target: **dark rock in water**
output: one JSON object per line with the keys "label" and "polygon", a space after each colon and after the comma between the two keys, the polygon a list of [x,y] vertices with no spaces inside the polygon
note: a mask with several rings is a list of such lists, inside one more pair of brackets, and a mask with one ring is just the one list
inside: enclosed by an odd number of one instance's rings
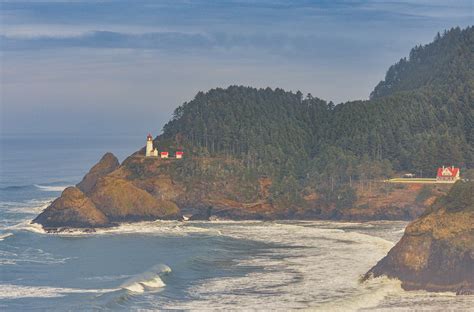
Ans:
{"label": "dark rock in water", "polygon": [[472,288],[461,288],[455,293],[458,295],[474,295],[474,289]]}
{"label": "dark rock in water", "polygon": [[212,206],[210,206],[204,211],[200,212],[196,214],[193,214],[189,219],[189,221],[196,221],[200,220],[205,221],[209,221],[212,214]]}
{"label": "dark rock in water", "polygon": [[76,227],[84,228],[85,227],[101,227],[109,224],[109,220],[79,188],[75,187],[67,187],[59,197],[32,222],[40,224],[45,228]]}
{"label": "dark rock in water", "polygon": [[93,166],[90,170],[84,177],[81,182],[76,185],[80,190],[86,194],[89,194],[98,181],[98,179],[110,173],[115,170],[119,167],[119,162],[117,158],[111,153],[106,153],[97,164]]}
{"label": "dark rock in water", "polygon": [[402,287],[407,290],[422,289],[430,291],[452,291],[461,294],[471,293],[474,288],[474,182],[457,182],[446,196],[440,198],[434,203],[429,212],[407,226],[403,237],[382,260],[367,273],[365,277],[385,275],[402,280]]}

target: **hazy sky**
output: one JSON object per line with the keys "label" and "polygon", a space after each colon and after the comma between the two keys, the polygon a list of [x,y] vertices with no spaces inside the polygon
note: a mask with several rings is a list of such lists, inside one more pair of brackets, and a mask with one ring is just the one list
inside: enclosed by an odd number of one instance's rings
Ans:
{"label": "hazy sky", "polygon": [[474,0],[458,1],[421,0],[389,1],[257,1],[244,0],[224,1],[202,1],[108,0],[0,1],[1,97],[1,133],[109,133],[138,134],[148,132],[158,133],[178,105],[193,98],[198,91],[235,84],[296,90],[338,103],[349,100],[366,99],[373,88],[384,76],[389,66],[405,56],[414,45],[430,43],[436,33],[455,26],[466,27],[474,22]]}

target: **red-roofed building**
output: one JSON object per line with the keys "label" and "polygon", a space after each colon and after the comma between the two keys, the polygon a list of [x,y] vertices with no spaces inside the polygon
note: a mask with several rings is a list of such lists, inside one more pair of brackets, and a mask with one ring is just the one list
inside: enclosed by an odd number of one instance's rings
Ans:
{"label": "red-roofed building", "polygon": [[443,166],[443,167],[438,168],[436,179],[437,181],[444,182],[454,182],[460,179],[460,169],[453,166],[449,167],[447,167]]}
{"label": "red-roofed building", "polygon": [[168,158],[169,155],[168,152],[162,152],[160,153],[162,160],[164,158]]}
{"label": "red-roofed building", "polygon": [[176,154],[176,159],[181,159],[182,158],[184,153],[181,151],[177,151]]}

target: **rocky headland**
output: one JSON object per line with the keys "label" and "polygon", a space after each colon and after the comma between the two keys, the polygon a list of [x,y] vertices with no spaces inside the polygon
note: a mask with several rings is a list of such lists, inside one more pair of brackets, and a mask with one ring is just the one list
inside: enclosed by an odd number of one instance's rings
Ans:
{"label": "rocky headland", "polygon": [[447,195],[441,197],[419,218],[408,225],[402,238],[379,263],[366,274],[366,278],[375,277],[383,275],[400,279],[404,289],[409,290],[422,289],[430,291],[451,291],[460,294],[474,294],[474,182],[466,182],[458,181]]}
{"label": "rocky headland", "polygon": [[[162,219],[182,219],[184,215],[189,215],[191,220],[205,220],[211,217],[236,220],[313,219],[360,221],[377,220],[412,220],[426,210],[436,197],[446,192],[449,186],[432,186],[428,189],[420,185],[388,185],[381,183],[355,183],[354,188],[357,192],[357,200],[351,208],[341,209],[332,203],[322,202],[322,194],[307,188],[302,195],[303,200],[294,204],[283,201],[275,201],[271,195],[272,180],[268,177],[260,177],[244,180],[235,171],[240,166],[237,160],[228,159],[197,157],[179,160],[144,157],[142,149],[130,156],[121,165],[113,154],[107,152],[75,187],[70,187],[32,222],[40,224],[50,232],[66,228],[92,228],[112,226],[119,222],[127,222]],[[189,173],[190,171],[199,172],[198,176]]]}

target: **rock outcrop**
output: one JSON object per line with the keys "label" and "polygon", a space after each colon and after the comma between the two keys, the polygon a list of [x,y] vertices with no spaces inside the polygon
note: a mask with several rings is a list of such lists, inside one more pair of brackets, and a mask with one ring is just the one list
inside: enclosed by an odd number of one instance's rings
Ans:
{"label": "rock outcrop", "polygon": [[107,176],[100,179],[90,195],[91,199],[100,210],[112,221],[127,221],[140,220],[163,219],[177,219],[180,215],[180,211],[177,205],[171,201],[158,199],[154,197],[148,192],[133,185],[130,181],[112,176]]}
{"label": "rock outcrop", "polygon": [[90,170],[84,177],[81,182],[76,185],[80,190],[88,195],[95,185],[98,179],[110,173],[119,167],[119,162],[117,158],[111,153],[106,153],[100,160],[97,164],[93,166]]}
{"label": "rock outcrop", "polygon": [[276,198],[272,192],[272,180],[268,177],[246,176],[244,166],[237,159],[212,157],[187,158],[180,160],[166,160],[144,157],[140,151],[130,156],[120,166],[114,154],[108,153],[91,169],[77,186],[83,197],[89,203],[85,207],[92,206],[105,217],[106,221],[96,213],[97,220],[84,218],[76,214],[82,209],[69,200],[70,192],[65,192],[60,199],[69,201],[68,207],[77,215],[66,214],[52,204],[34,221],[46,227],[92,227],[110,225],[115,222],[161,219],[180,219],[183,214],[192,215],[192,220],[207,220],[211,217],[221,219],[244,220],[304,219],[323,219],[356,221],[379,220],[411,220],[422,213],[435,197],[445,193],[448,188],[444,186],[400,185],[395,186],[376,183],[368,186],[358,183],[354,188],[358,198],[352,207],[338,207],[333,203],[322,200],[323,196],[310,189],[305,190],[306,194],[297,203],[284,197]]}
{"label": "rock outcrop", "polygon": [[63,192],[60,197],[55,200],[51,205],[36,218],[33,222],[41,224],[47,229],[65,227],[79,227],[77,228],[100,227],[106,226],[110,223],[108,219],[94,204],[78,187],[68,187]]}
{"label": "rock outcrop", "polygon": [[431,291],[452,291],[461,294],[470,294],[474,292],[474,182],[460,182],[456,183],[447,195],[439,198],[423,216],[409,224],[402,238],[382,260],[366,274],[366,278],[383,275],[400,279],[402,283],[402,287],[407,290],[420,289]]}
{"label": "rock outcrop", "polygon": [[130,171],[120,166],[116,157],[110,153],[106,153],[96,165],[91,169],[77,186],[65,189],[61,196],[42,212],[33,222],[41,224],[45,228],[51,230],[67,227],[72,228],[90,228],[110,226],[119,221],[133,221],[163,219],[181,219],[181,212],[175,202],[169,200],[170,196],[176,196],[171,180],[166,178],[159,178],[146,180],[130,178]]}

